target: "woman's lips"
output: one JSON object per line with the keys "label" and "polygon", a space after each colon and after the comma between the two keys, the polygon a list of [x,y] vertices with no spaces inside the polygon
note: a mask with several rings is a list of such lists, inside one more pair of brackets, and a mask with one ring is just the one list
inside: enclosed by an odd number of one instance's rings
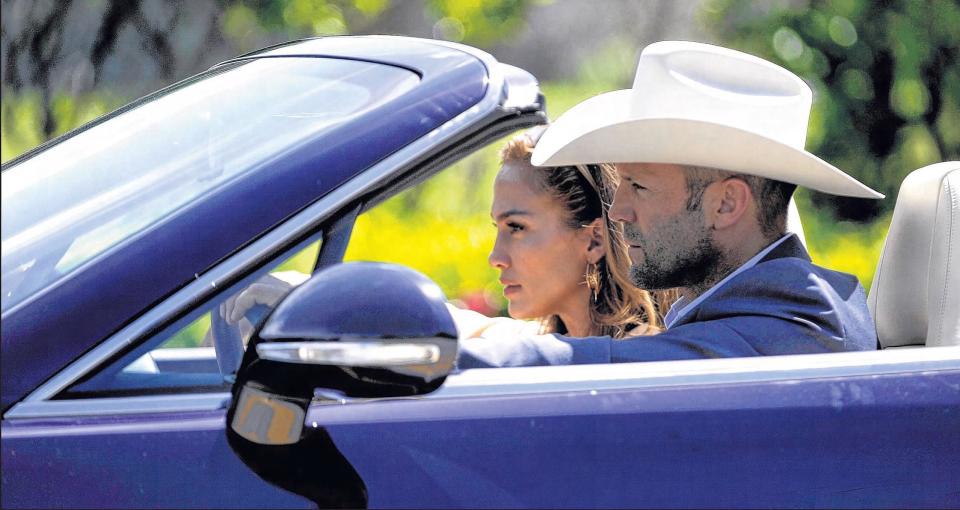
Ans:
{"label": "woman's lips", "polygon": [[520,291],[521,286],[517,284],[509,284],[504,286],[503,293],[505,297],[507,297]]}

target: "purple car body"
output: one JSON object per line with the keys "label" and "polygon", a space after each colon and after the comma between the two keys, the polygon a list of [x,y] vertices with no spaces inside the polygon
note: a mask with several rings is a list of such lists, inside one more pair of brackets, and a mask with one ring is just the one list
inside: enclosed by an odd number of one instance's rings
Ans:
{"label": "purple car body", "polygon": [[[173,379],[133,384],[120,370],[154,349],[158,333],[190,325],[223,293],[260,278],[273,263],[321,238],[316,269],[341,262],[356,214],[514,129],[545,123],[544,102],[533,76],[462,45],[398,37],[339,37],[291,43],[234,59],[154,94],[21,156],[3,167],[4,176],[74,141],[85,139],[183,91],[208,87],[206,102],[248,96],[220,78],[247,72],[264,87],[321,83],[321,97],[360,97],[355,104],[330,100],[330,111],[284,111],[287,90],[274,94],[264,126],[221,143],[209,127],[203,154],[195,155],[176,131],[141,120],[118,130],[143,129],[135,135],[146,148],[120,158],[133,174],[165,163],[175,178],[196,180],[196,192],[181,203],[155,205],[162,214],[133,228],[104,223],[129,235],[78,252],[78,234],[58,244],[52,232],[104,232],[89,226],[112,213],[80,199],[76,208],[90,214],[25,220],[31,203],[56,198],[48,191],[22,199],[4,198],[4,301],[2,319],[2,507],[163,508],[308,508],[315,502],[263,480],[229,446],[224,428],[234,371],[219,349],[217,363]],[[323,443],[294,445],[315,469],[309,475],[337,501],[338,494],[353,495],[369,507],[960,507],[960,355],[956,347],[891,351],[614,365],[467,370],[450,376],[437,392],[412,398],[320,399],[311,406],[304,422],[323,436]],[[91,149],[89,172],[116,172],[115,163]],[[223,126],[242,125],[255,105],[247,105],[218,120]],[[130,180],[122,185],[143,190],[147,201],[155,183]],[[336,474],[350,471],[363,483],[353,487]],[[63,193],[83,194],[77,185]]]}

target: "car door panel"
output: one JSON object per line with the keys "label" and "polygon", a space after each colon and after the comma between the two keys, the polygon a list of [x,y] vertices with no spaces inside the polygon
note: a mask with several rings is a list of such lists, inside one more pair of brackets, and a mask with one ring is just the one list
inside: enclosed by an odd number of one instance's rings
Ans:
{"label": "car door panel", "polygon": [[956,506],[960,500],[954,484],[960,440],[953,431],[960,430],[958,407],[960,376],[956,371],[719,385],[433,399],[314,406],[307,420],[326,427],[335,443],[366,483],[370,507],[681,507],[747,506],[751,507]]}
{"label": "car door panel", "polygon": [[110,415],[72,419],[19,420],[15,423],[4,422],[2,431],[3,493],[3,508],[30,508],[47,507],[82,508],[313,508],[312,502],[278,488],[260,479],[238,459],[227,443],[224,431],[225,410],[173,414]]}

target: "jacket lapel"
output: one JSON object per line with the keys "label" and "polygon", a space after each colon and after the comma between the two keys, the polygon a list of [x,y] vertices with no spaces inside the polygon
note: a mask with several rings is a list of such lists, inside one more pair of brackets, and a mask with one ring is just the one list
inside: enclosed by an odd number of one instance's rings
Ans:
{"label": "jacket lapel", "polygon": [[[769,261],[782,258],[799,258],[808,262],[812,260],[809,255],[803,244],[795,234],[793,234],[785,240],[756,263],[759,264]],[[671,327],[679,326],[697,320],[699,316],[699,309],[693,309],[684,313],[682,317],[675,323]],[[697,308],[701,307],[704,303],[715,297],[711,295],[703,302],[697,304]],[[735,278],[724,285],[729,285],[738,278]],[[747,273],[753,268],[743,271]]]}
{"label": "jacket lapel", "polygon": [[809,262],[812,260],[807,251],[796,234],[792,234],[785,240],[759,261],[758,264],[771,260],[790,257],[799,258]]}

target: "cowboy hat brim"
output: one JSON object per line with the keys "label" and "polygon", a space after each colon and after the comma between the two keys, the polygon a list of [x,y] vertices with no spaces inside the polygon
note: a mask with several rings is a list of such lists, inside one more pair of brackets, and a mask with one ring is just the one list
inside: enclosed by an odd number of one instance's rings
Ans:
{"label": "cowboy hat brim", "polygon": [[795,184],[834,195],[879,199],[885,197],[813,154],[756,133],[717,123],[691,119],[646,117],[631,113],[631,90],[620,90],[599,95],[581,103],[564,114],[551,125],[537,142],[531,161],[535,166],[555,166],[579,164],[644,162],[702,166],[755,175]]}

